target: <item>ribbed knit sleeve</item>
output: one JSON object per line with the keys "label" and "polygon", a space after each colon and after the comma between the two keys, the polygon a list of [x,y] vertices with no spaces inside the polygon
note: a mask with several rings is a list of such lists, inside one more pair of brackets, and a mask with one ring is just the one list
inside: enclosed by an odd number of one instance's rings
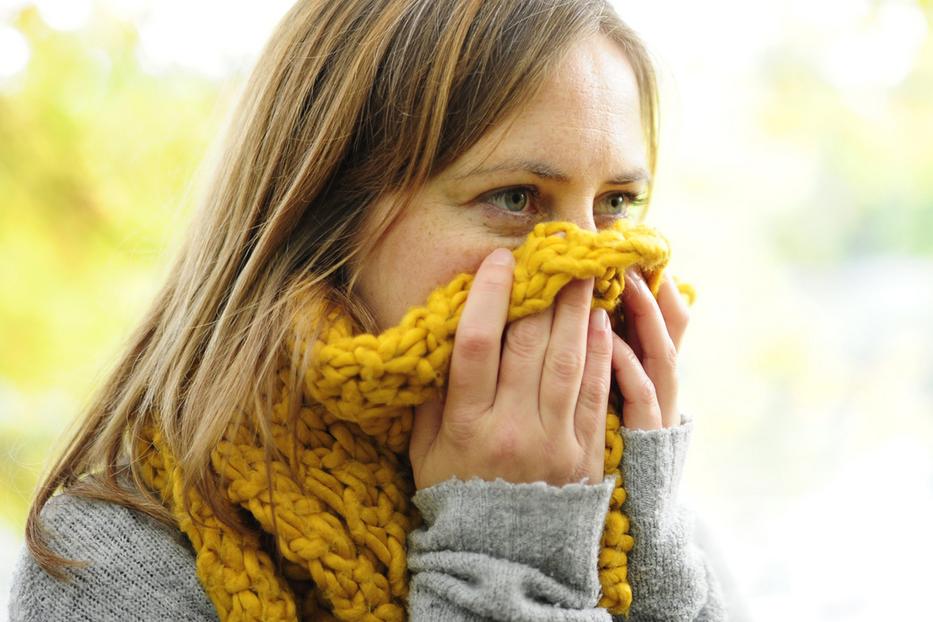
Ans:
{"label": "ribbed knit sleeve", "polygon": [[628,617],[613,616],[614,622],[718,622],[727,619],[725,603],[720,582],[708,557],[694,542],[694,518],[691,512],[678,502],[678,490],[694,425],[692,418],[681,414],[681,425],[670,428],[655,430],[640,430],[621,428],[624,449],[621,467],[627,494],[622,510],[630,518],[630,531],[635,544],[628,557],[628,578],[632,588],[633,600]]}
{"label": "ribbed knit sleeve", "polygon": [[605,518],[615,479],[611,475],[598,485],[570,484],[558,488],[542,482],[517,484],[498,479],[494,481],[452,479],[418,491],[413,499],[426,524],[409,535],[408,564],[412,574],[410,600],[411,622],[481,620],[541,621],[545,620],[611,622],[607,610],[596,607],[600,588],[597,571],[597,558]]}
{"label": "ribbed knit sleeve", "polygon": [[217,622],[216,612],[196,577],[193,552],[186,546],[183,534],[168,528],[147,516],[113,503],[91,500],[63,494],[51,498],[41,512],[42,523],[50,531],[52,549],[68,558],[90,561],[89,567],[68,570],[70,581],[59,581],[39,568],[25,547],[21,549],[11,586],[9,618],[11,622],[48,622],[65,621],[124,622],[128,620],[203,622]]}
{"label": "ribbed knit sleeve", "polygon": [[599,588],[596,559],[614,477],[608,477],[599,485],[572,484],[560,488],[543,483],[525,484],[451,479],[419,491],[413,499],[425,519],[425,525],[409,535],[409,567],[412,573],[410,602],[411,622],[499,620],[537,622],[573,620],[598,620],[619,622],[676,621],[718,622],[727,619],[720,586],[706,555],[693,543],[693,516],[677,502],[677,492],[693,427],[692,420],[682,415],[680,426],[652,431],[622,429],[625,446],[621,470],[628,497],[622,509],[630,517],[630,530],[636,542],[627,562],[634,600],[628,616],[612,616],[598,606]]}

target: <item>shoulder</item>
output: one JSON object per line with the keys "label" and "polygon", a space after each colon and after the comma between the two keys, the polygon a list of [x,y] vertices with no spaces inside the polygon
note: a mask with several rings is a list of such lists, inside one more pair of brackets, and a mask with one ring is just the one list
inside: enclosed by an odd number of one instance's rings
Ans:
{"label": "shoulder", "polygon": [[89,562],[85,567],[65,569],[69,579],[61,581],[41,570],[23,544],[17,563],[10,598],[10,622],[69,619],[117,620],[134,619],[161,620],[217,620],[217,615],[196,576],[194,553],[181,532],[166,526],[146,515],[114,503],[61,494],[51,498],[39,514],[51,548],[60,556]]}

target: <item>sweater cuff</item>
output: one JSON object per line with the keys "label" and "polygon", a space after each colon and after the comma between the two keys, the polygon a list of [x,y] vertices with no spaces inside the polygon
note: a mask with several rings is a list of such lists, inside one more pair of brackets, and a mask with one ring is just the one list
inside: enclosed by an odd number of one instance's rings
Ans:
{"label": "sweater cuff", "polygon": [[641,430],[622,427],[620,431],[624,446],[621,465],[626,496],[622,511],[632,516],[637,516],[642,520],[658,520],[667,515],[676,499],[687,453],[693,432],[694,424],[693,418],[681,413],[680,425],[653,430]]}
{"label": "sweater cuff", "polygon": [[409,546],[418,553],[449,551],[478,553],[535,568],[575,591],[583,592],[595,603],[599,589],[597,558],[610,498],[616,477],[610,474],[599,484],[570,483],[558,488],[544,482],[514,483],[497,478],[494,482],[473,478],[468,481],[452,478],[416,492],[412,500],[421,512],[427,528],[414,531],[409,535]]}

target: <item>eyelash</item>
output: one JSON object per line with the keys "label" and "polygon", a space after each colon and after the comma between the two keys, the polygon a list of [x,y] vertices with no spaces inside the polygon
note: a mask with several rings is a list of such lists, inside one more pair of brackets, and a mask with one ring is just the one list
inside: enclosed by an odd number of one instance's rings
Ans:
{"label": "eyelash", "polygon": [[[492,199],[517,192],[523,192],[529,194],[529,200],[540,201],[540,194],[537,188],[530,186],[514,186],[491,192],[481,197],[480,201],[489,208],[499,214],[504,214],[506,218],[513,218],[523,220],[531,219],[526,209],[521,212],[511,212],[492,202]],[[605,199],[620,196],[626,200],[626,208],[621,214],[602,214],[606,216],[617,218],[625,218],[630,217],[629,211],[636,209],[644,205],[647,201],[646,195],[642,193],[620,191],[605,195]]]}

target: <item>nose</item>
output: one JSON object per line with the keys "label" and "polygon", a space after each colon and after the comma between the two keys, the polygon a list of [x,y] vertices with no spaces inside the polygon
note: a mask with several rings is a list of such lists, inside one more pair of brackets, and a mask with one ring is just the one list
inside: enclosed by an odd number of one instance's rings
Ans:
{"label": "nose", "polygon": [[560,207],[555,215],[555,220],[562,220],[572,222],[580,228],[592,232],[596,232],[598,228],[595,221],[592,204],[594,199],[581,197],[579,198],[567,199]]}

